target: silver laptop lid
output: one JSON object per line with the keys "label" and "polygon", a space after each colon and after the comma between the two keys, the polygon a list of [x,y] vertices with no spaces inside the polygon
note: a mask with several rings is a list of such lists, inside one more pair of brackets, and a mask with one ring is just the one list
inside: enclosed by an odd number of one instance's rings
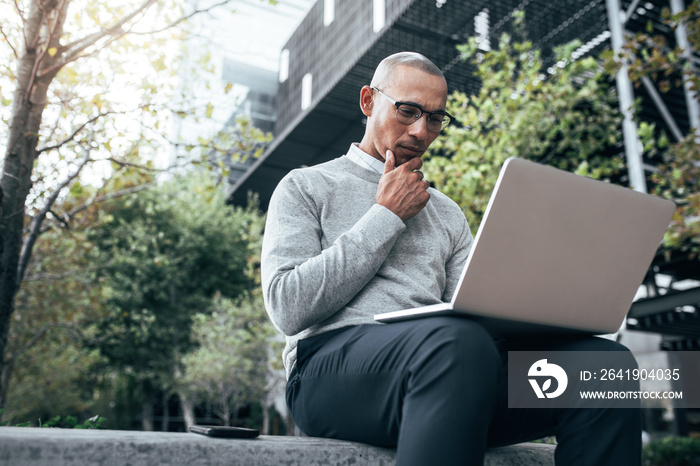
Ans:
{"label": "silver laptop lid", "polygon": [[618,331],[668,226],[675,207],[673,202],[521,159],[511,158],[505,162],[488,205],[452,303],[455,310],[477,315],[516,320],[601,333]]}

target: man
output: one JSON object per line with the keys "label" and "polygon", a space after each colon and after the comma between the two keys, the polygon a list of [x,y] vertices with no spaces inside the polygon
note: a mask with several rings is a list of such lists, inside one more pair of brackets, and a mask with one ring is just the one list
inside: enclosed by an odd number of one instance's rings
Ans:
{"label": "man", "polygon": [[397,464],[483,464],[485,449],[557,434],[556,461],[560,464],[640,464],[641,420],[637,410],[532,410],[507,408],[507,349],[626,350],[615,342],[598,338],[548,339],[547,346],[530,342],[495,342],[481,326],[465,318],[436,317],[383,325],[372,320],[376,313],[450,301],[473,240],[461,208],[423,180],[421,156],[451,118],[445,110],[448,86],[440,70],[422,54],[404,52],[389,56],[378,65],[370,85],[360,89],[360,107],[368,122],[362,142],[352,145],[345,156],[317,166],[293,171],[279,183],[270,203],[262,253],[262,278],[266,307],[275,325],[286,335],[287,343],[283,356],[288,377],[287,401],[296,423],[307,434],[397,447]]}

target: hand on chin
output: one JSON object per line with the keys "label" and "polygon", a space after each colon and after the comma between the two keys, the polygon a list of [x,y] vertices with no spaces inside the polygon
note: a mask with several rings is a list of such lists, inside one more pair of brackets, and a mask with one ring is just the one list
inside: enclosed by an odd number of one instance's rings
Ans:
{"label": "hand on chin", "polygon": [[406,148],[398,145],[394,151],[396,158],[396,165],[398,166],[414,158],[418,158],[422,156],[425,150],[421,150],[413,148]]}

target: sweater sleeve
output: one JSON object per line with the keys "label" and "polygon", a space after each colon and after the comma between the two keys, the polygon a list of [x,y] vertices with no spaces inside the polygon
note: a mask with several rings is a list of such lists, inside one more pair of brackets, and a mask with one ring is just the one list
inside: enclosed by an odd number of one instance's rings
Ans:
{"label": "sweater sleeve", "polygon": [[336,239],[329,248],[322,249],[323,230],[319,218],[318,204],[313,197],[323,195],[299,172],[293,172],[277,186],[270,203],[263,242],[261,262],[263,292],[267,311],[276,327],[286,335],[291,336],[325,320],[343,308],[375,275],[387,257],[396,239],[405,228],[405,224],[393,213],[384,207],[375,204],[347,231]]}
{"label": "sweater sleeve", "polygon": [[446,273],[446,285],[442,300],[449,303],[456,291],[463,270],[473,242],[473,238],[466,220],[463,215],[460,215],[462,228],[460,233],[457,238],[452,254],[445,265]]}

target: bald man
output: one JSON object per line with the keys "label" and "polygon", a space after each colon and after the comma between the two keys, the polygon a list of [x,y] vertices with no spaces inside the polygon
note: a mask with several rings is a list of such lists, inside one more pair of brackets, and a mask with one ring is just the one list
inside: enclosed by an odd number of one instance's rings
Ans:
{"label": "bald man", "polygon": [[[479,325],[465,318],[435,317],[385,325],[374,322],[374,314],[450,301],[473,240],[461,208],[423,180],[421,156],[452,118],[446,111],[447,85],[441,70],[421,54],[405,52],[389,56],[378,65],[370,85],[360,90],[360,108],[368,121],[363,139],[340,158],[312,167],[292,171],[281,181],[271,199],[262,249],[262,282],[266,308],[275,326],[287,337],[283,358],[287,375],[287,402],[296,424],[308,435],[358,441],[397,448],[397,465],[483,465],[485,449],[557,434],[559,445],[556,452],[557,464],[639,464],[641,460],[641,419],[637,410],[515,410],[507,408],[507,351],[516,345],[497,342]],[[548,339],[547,345],[520,342],[517,349],[596,350],[627,350],[615,342],[590,337],[573,340]]]}

